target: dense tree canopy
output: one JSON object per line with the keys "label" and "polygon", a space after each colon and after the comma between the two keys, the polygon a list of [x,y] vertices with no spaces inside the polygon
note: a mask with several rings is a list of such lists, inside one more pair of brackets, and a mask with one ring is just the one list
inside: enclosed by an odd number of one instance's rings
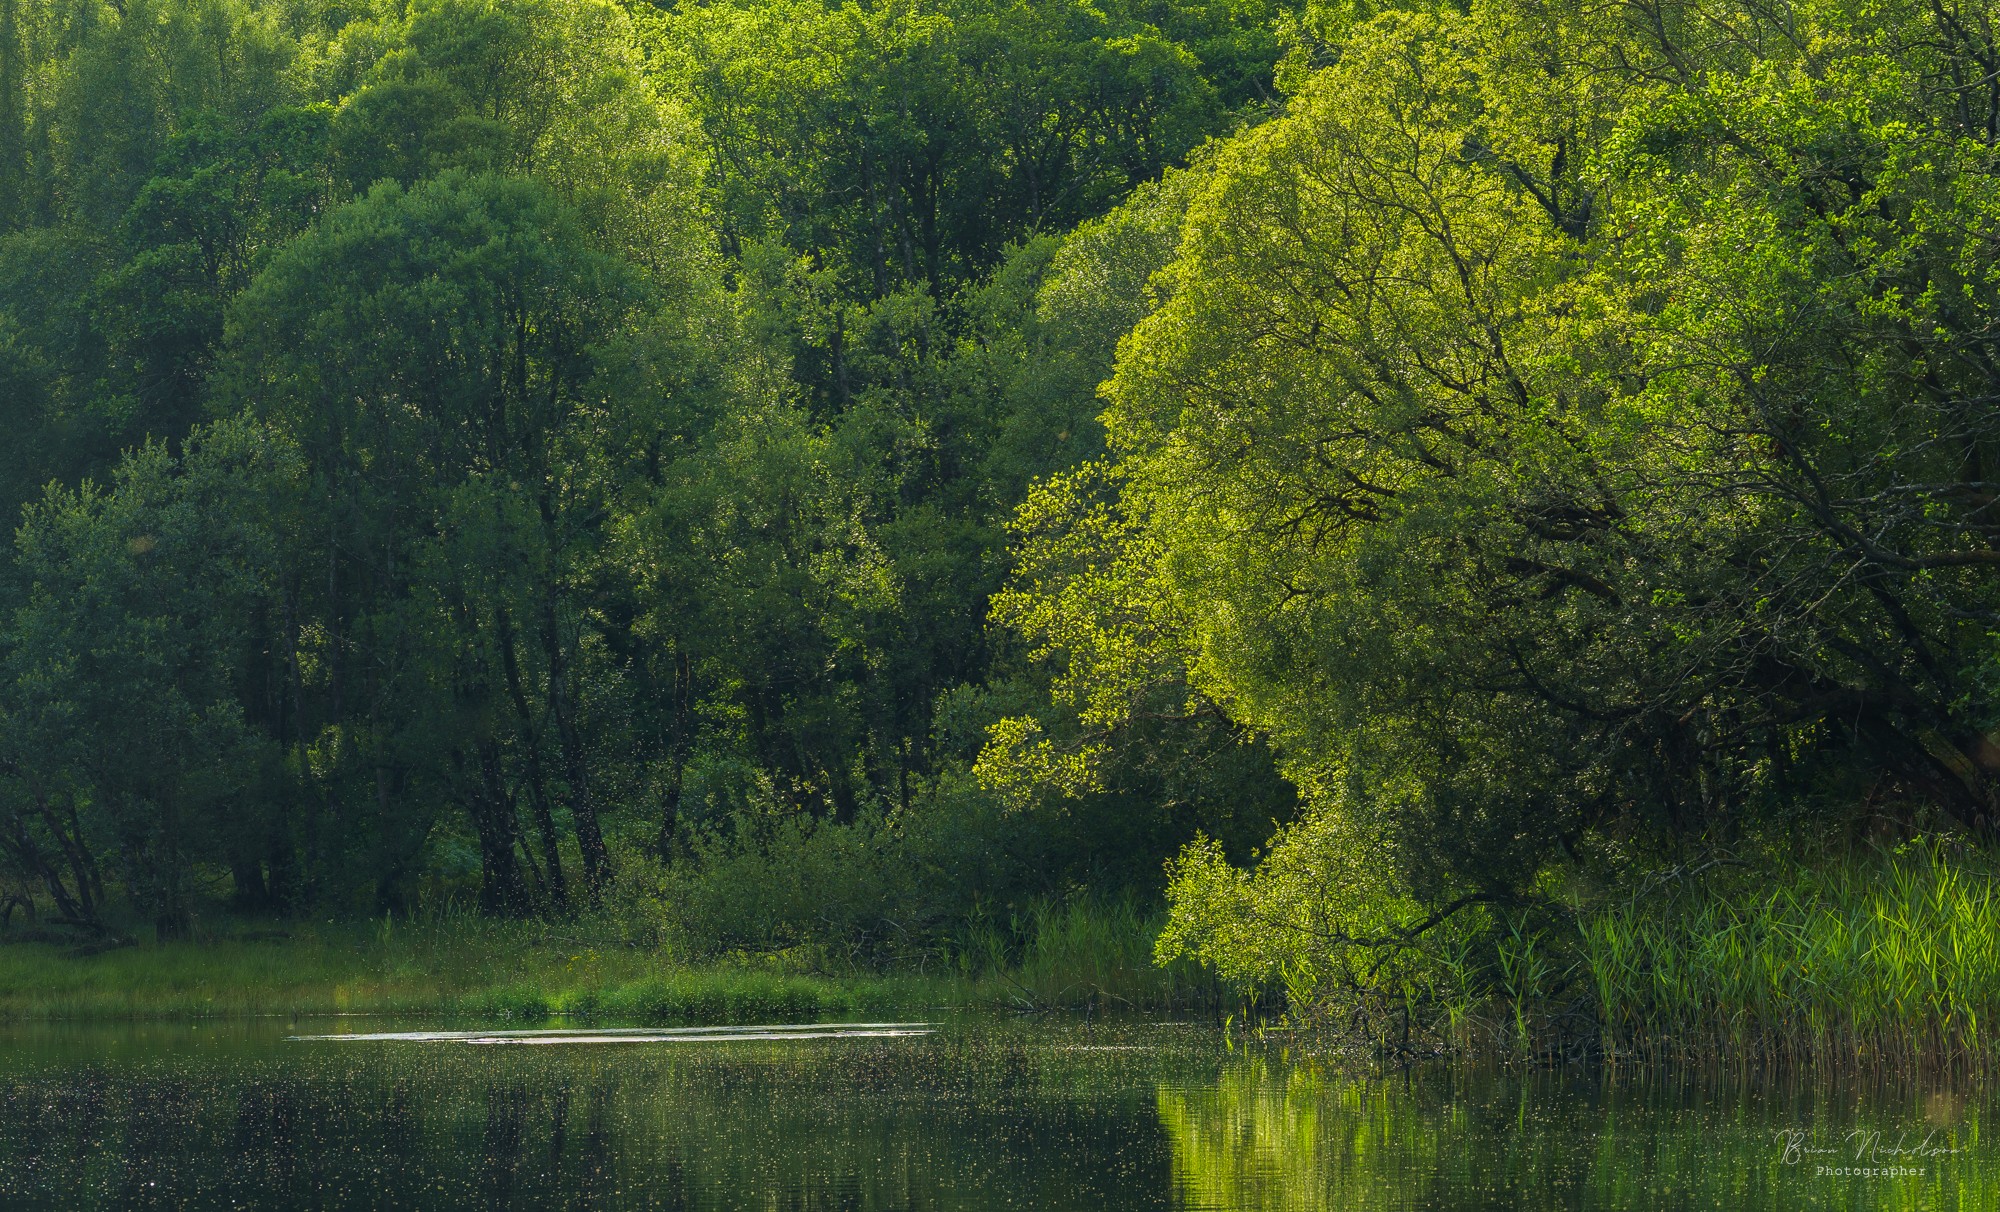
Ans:
{"label": "dense tree canopy", "polygon": [[[1552,863],[1622,866],[1662,848],[1710,847],[1869,817],[1992,833],[2000,768],[1990,676],[1995,611],[1991,343],[1995,225],[1989,26],[1954,9],[1691,6],[1673,11],[1528,9],[1503,3],[1382,16],[1344,32],[1337,63],[1301,79],[1284,116],[1235,140],[1209,164],[1152,312],[1132,330],[1106,392],[1112,455],[1096,469],[1050,482],[1025,514],[1024,578],[1000,609],[1064,667],[1058,688],[1101,728],[1122,720],[1161,678],[1181,678],[1231,718],[1269,737],[1322,822],[1285,838],[1318,858],[1267,863],[1271,913],[1291,914],[1301,871],[1359,899],[1383,862],[1431,904],[1527,896]],[[1227,936],[1246,903],[1216,894],[1215,852],[1194,848],[1179,871],[1189,947]],[[996,759],[1079,778],[1094,750],[1052,745],[1015,726]]]}
{"label": "dense tree canopy", "polygon": [[1172,856],[1173,947],[1264,972],[1286,960],[1261,921],[1325,914],[1384,927],[1449,906],[1530,901],[1557,874],[1600,880],[1688,852],[1923,825],[1988,837],[2000,816],[1995,359],[1998,45],[1978,5],[1745,4],[1266,6],[1251,1],[729,0],[662,6],[594,0],[0,1],[0,504],[19,518],[0,578],[0,878],[77,923],[141,919],[183,933],[209,905],[367,913],[462,897],[500,916],[662,903],[730,945],[783,946],[835,931],[872,957],[1037,894],[1157,889]]}
{"label": "dense tree canopy", "polygon": [[[249,909],[375,911],[465,895],[493,914],[560,913],[601,900],[625,869],[696,871],[821,823],[966,877],[933,885],[912,911],[929,923],[1090,879],[1144,887],[1194,826],[1253,837],[1291,798],[1262,750],[1212,722],[1248,762],[1204,773],[1215,740],[1162,735],[1091,803],[1022,816],[988,811],[968,772],[990,721],[1043,692],[984,617],[1007,566],[1005,521],[1035,479],[1099,450],[1094,391],[1131,316],[1086,280],[1136,281],[1122,246],[1065,234],[1258,112],[1277,51],[1275,12],[1191,7],[720,5],[658,9],[592,0],[449,0],[353,5],[13,0],[0,10],[0,380],[10,421],[0,503],[22,517],[0,585],[0,877],[78,923],[140,918],[179,934],[221,897]],[[1229,801],[1246,770],[1268,811]]]}

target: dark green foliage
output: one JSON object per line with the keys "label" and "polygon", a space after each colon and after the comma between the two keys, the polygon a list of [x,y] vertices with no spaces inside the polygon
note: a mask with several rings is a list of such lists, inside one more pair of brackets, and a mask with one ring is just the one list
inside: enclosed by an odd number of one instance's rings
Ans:
{"label": "dark green foliage", "polygon": [[[1164,731],[1096,801],[1016,815],[967,773],[999,704],[1041,697],[1041,681],[987,633],[987,602],[1008,568],[1006,520],[1036,479],[1099,451],[1095,389],[1169,244],[1180,191],[1147,184],[1255,108],[1276,55],[1274,13],[1160,5],[1101,10],[1062,4],[686,6],[669,14],[592,0],[423,0],[415,4],[8,0],[0,16],[0,508],[28,510],[0,583],[0,874],[79,922],[181,933],[216,900],[277,913],[376,911],[465,896],[491,915],[561,915],[671,885],[693,898],[650,910],[655,931],[708,914],[712,948],[802,945],[877,962],[885,915],[934,937],[994,908],[1091,884],[1157,888],[1161,863],[1194,827],[1248,839],[1290,799],[1262,750]],[[1070,242],[1065,234],[1139,187],[1150,200]]]}
{"label": "dark green foliage", "polygon": [[16,557],[31,588],[8,620],[6,679],[10,691],[0,725],[8,760],[0,772],[0,828],[10,862],[39,880],[65,917],[90,919],[102,909],[107,880],[118,881],[165,936],[185,933],[195,901],[194,866],[199,860],[236,865],[262,854],[277,823],[261,781],[276,757],[254,724],[253,671],[270,619],[262,611],[283,559],[289,498],[299,478],[296,456],[276,435],[245,421],[198,430],[178,460],[155,443],[123,459],[112,487],[53,488],[28,514],[17,538]]}
{"label": "dark green foliage", "polygon": [[601,1017],[659,1025],[703,1025],[770,1022],[806,1022],[848,1014],[860,1008],[850,992],[811,978],[747,972],[719,977],[687,974],[659,978],[582,994],[570,1000],[567,1012],[584,1017]]}

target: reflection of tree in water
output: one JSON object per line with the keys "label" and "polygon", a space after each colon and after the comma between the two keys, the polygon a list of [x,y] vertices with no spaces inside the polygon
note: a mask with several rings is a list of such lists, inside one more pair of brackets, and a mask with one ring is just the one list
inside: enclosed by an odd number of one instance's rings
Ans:
{"label": "reflection of tree in water", "polygon": [[[588,1208],[608,1206],[619,1192],[614,1156],[614,1139],[610,1124],[611,1108],[616,1081],[611,1075],[599,1072],[587,1086],[583,1127],[577,1153],[577,1171],[574,1186],[579,1206]],[[656,1179],[649,1185],[648,1199],[657,1201],[657,1206],[677,1209],[687,1207],[686,1177],[678,1161],[674,1159],[665,1164]]]}
{"label": "reflection of tree in water", "polygon": [[107,1100],[107,1081],[102,1073],[88,1070],[58,1084],[0,1086],[0,1194],[0,1204],[5,1202],[7,1175],[45,1175],[83,1172],[104,1138],[112,1132],[113,1115]]}
{"label": "reflection of tree in water", "polygon": [[181,1153],[186,1149],[192,1120],[204,1093],[189,1081],[175,1075],[123,1090],[125,1105],[118,1110],[118,1118],[123,1121],[124,1139],[119,1177],[113,1182],[113,1203],[125,1208],[148,1208],[172,1206],[170,1192]]}
{"label": "reflection of tree in water", "polygon": [[517,1082],[489,1085],[486,1090],[486,1112],[482,1153],[483,1165],[482,1189],[486,1205],[493,1207],[514,1206],[518,1192],[529,1097],[527,1089]]}
{"label": "reflection of tree in water", "polygon": [[[693,1207],[687,1164],[680,1150],[700,1143],[672,1136],[653,1141],[628,1130],[622,1142],[617,1107],[619,1081],[609,1072],[592,1072],[585,1076],[563,1075],[538,1081],[516,1076],[487,1083],[482,1089],[483,1105],[478,1154],[477,1202],[493,1208],[555,1206],[589,1209],[633,1205],[670,1210]],[[697,1117],[687,1127],[694,1136],[714,1117]]]}
{"label": "reflection of tree in water", "polygon": [[1870,1179],[1852,1189],[1781,1164],[1774,1143],[1781,1129],[1804,1126],[1821,1142],[1841,1142],[1854,1124],[1878,1125],[1890,1139],[1910,1124],[1915,1138],[1938,1126],[1946,1137],[1978,1131],[1976,1113],[1942,1124],[1923,1113],[1941,1099],[1909,1087],[1865,1087],[1838,1076],[1768,1080],[1734,1071],[1612,1075],[1571,1070],[1519,1073],[1439,1066],[1387,1075],[1255,1057],[1228,1065],[1210,1082],[1158,1085],[1158,1119],[1171,1145],[1173,1187],[1185,1206],[1256,1212],[1363,1212],[1375,1208],[1450,1207],[1711,1209],[1815,1206],[1860,1208],[2000,1209],[2000,1186],[1990,1183],[1991,1158],[1933,1164],[1923,1179]]}
{"label": "reflection of tree in water", "polygon": [[312,1155],[310,1150],[300,1148],[313,1125],[323,1121],[327,1106],[312,1107],[311,1091],[296,1078],[282,1077],[246,1083],[237,1101],[231,1150],[242,1162],[245,1181],[272,1193],[299,1190],[302,1166]]}
{"label": "reflection of tree in water", "polygon": [[1071,1075],[1024,1050],[1006,1047],[940,1058],[857,1051],[740,1064],[723,1057],[497,1055],[490,1050],[299,1054],[289,1062],[61,1070],[0,1077],[0,1207],[410,1207],[734,1208],[752,1193],[760,1206],[809,1210],[914,1208],[989,1199],[995,1207],[1053,1207],[1087,1199],[1100,1207],[1155,1206],[1164,1187],[1165,1158],[1144,1126],[1150,1108],[1127,1104],[1119,1115],[1070,1103]]}
{"label": "reflection of tree in water", "polygon": [[[1820,1080],[1760,1080],[1737,1073],[1610,1074],[1423,1067],[1387,1075],[1289,1059],[1272,1051],[1164,1053],[1155,1033],[1069,1032],[1038,1022],[1040,1048],[1005,1038],[848,1050],[565,1051],[439,1047],[194,1058],[151,1056],[108,1064],[94,1045],[86,1059],[53,1063],[0,1038],[0,1209],[255,1208],[580,1208],[872,1210],[1020,1208],[1101,1212],[1172,1206],[1301,1212],[1423,1207],[1762,1209],[1802,1206],[2000,1211],[1992,1151],[1973,1137],[1993,1104],[1990,1089],[1926,1081],[1878,1088]],[[1853,1125],[1940,1131],[1974,1151],[1930,1166],[1922,1186],[1877,1180],[1817,1188],[1775,1160],[1774,1132],[1798,1125],[1838,1142]]]}

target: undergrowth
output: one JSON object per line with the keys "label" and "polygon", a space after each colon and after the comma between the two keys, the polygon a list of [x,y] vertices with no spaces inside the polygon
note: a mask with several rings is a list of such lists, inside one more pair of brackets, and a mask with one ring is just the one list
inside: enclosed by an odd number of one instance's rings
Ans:
{"label": "undergrowth", "polygon": [[943,942],[925,965],[878,969],[855,966],[815,950],[689,956],[662,945],[633,945],[613,921],[497,922],[455,912],[416,921],[383,919],[371,924],[223,924],[201,941],[130,945],[86,955],[43,941],[0,946],[0,1019],[192,1018],[262,1015],[395,1014],[533,1021],[559,1016],[662,1024],[832,1018],[889,1010],[992,1008],[1014,1011],[1182,1011],[1216,1004],[1221,986],[1192,963],[1162,968],[1150,961],[1158,921],[1127,903],[1038,901],[1000,918],[977,919]]}
{"label": "undergrowth", "polygon": [[1262,1027],[1345,1035],[1388,1052],[1481,1052],[1544,1058],[1595,1056],[1611,1061],[1743,1059],[1990,1070],[2000,1061],[2000,871],[1985,853],[1920,838],[1895,849],[1802,864],[1714,864],[1697,877],[1647,882],[1625,893],[1512,907],[1476,906],[1397,948],[1322,948],[1325,963],[1287,962],[1278,968],[1285,1010]]}

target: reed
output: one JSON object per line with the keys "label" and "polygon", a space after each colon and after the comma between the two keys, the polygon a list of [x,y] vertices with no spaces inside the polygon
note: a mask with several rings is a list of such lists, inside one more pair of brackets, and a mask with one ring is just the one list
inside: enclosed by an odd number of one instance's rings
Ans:
{"label": "reed", "polygon": [[1360,1047],[1396,1053],[1493,1052],[1519,1057],[1700,1062],[1722,1059],[1863,1065],[1879,1071],[1942,1067],[1987,1072],[2000,1067],[2000,878],[1992,854],[1920,838],[1897,848],[1818,860],[1718,868],[1701,877],[1649,884],[1639,893],[1592,901],[1552,897],[1528,911],[1470,910],[1395,952],[1370,951],[1359,967],[1336,949],[1281,969],[1284,1014],[1260,1028],[1309,1032]]}
{"label": "reed", "polygon": [[1603,1050],[1607,1056],[1734,1053],[1862,1062],[1990,1065],[1996,1058],[1995,1025],[2000,1014],[2000,885],[1990,859],[1920,840],[1894,851],[1760,873],[1757,880],[1621,901],[1578,913],[1573,964],[1592,1000]]}
{"label": "reed", "polygon": [[953,950],[961,978],[970,982],[974,1000],[1027,1011],[1121,1009],[1166,1012],[1215,1009],[1228,1001],[1225,989],[1210,973],[1188,960],[1162,966],[1154,959],[1154,945],[1164,921],[1160,912],[1149,912],[1131,900],[1076,898],[1035,900],[1003,921],[981,920],[961,931]]}

